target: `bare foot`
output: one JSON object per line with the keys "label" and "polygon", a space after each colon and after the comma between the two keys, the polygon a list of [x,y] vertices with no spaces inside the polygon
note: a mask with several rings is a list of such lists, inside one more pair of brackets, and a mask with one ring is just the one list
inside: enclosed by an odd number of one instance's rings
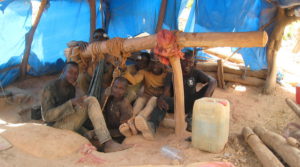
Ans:
{"label": "bare foot", "polygon": [[127,123],[123,123],[125,124],[120,125],[119,129],[120,133],[126,137],[129,137],[133,135],[128,124]]}
{"label": "bare foot", "polygon": [[104,144],[104,151],[105,153],[114,152],[125,150],[132,147],[133,146],[122,144],[120,144],[112,140],[110,140],[105,143]]}
{"label": "bare foot", "polygon": [[130,119],[128,122],[128,124],[133,135],[137,135],[138,133],[135,125],[134,124],[134,119]]}
{"label": "bare foot", "polygon": [[142,132],[143,136],[147,139],[150,140],[154,140],[154,134],[155,132],[154,127],[151,126],[151,124],[149,124],[143,116],[138,115],[135,119],[135,124],[137,129]]}

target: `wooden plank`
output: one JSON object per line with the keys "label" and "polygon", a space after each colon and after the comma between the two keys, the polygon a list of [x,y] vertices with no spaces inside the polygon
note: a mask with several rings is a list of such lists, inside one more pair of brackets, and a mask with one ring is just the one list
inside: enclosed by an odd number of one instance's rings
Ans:
{"label": "wooden plank", "polygon": [[292,100],[288,98],[286,98],[286,102],[290,108],[294,111],[299,118],[300,118],[300,108],[298,104],[297,104]]}

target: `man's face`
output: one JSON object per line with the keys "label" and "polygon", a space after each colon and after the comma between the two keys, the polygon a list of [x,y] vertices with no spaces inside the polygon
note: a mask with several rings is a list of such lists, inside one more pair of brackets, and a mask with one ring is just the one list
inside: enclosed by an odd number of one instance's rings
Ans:
{"label": "man's face", "polygon": [[181,66],[183,74],[189,74],[193,68],[194,66],[194,58],[192,57],[188,57],[182,60],[181,61]]}
{"label": "man's face", "polygon": [[98,41],[102,41],[107,39],[103,37],[103,33],[99,32],[97,32],[93,34],[93,37],[92,42]]}
{"label": "man's face", "polygon": [[141,56],[141,59],[139,59],[135,62],[137,62],[137,67],[140,69],[145,69],[148,65],[148,58],[144,56]]}
{"label": "man's face", "polygon": [[113,85],[112,90],[112,96],[116,98],[120,98],[124,97],[127,89],[127,84],[124,82],[117,80],[116,80]]}
{"label": "man's face", "polygon": [[66,68],[65,69],[64,73],[64,77],[70,84],[75,85],[78,77],[79,71],[78,67],[73,65],[68,64]]}
{"label": "man's face", "polygon": [[163,71],[164,65],[159,62],[151,62],[151,67],[152,73],[154,73],[156,75],[160,75]]}

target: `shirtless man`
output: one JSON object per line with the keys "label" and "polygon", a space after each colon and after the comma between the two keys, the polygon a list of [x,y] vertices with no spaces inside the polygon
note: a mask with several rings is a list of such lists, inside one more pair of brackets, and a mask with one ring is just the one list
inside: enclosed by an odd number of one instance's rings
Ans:
{"label": "shirtless man", "polygon": [[47,125],[55,128],[66,129],[74,131],[79,132],[84,122],[89,118],[93,124],[95,133],[100,143],[104,145],[104,152],[111,152],[123,150],[128,148],[128,146],[119,144],[113,141],[107,128],[98,100],[94,97],[90,96],[75,97],[76,89],[75,91],[75,86],[79,71],[77,63],[73,62],[68,62],[65,67],[60,78],[54,80],[48,83],[44,88],[42,94],[41,104],[42,108],[42,116]]}
{"label": "shirtless man", "polygon": [[[132,116],[132,106],[127,98],[125,98],[126,92],[128,86],[128,82],[125,78],[121,77],[117,77],[112,85],[111,92],[106,94],[109,94],[107,103],[104,109],[104,116],[107,121],[107,126],[109,130],[112,137],[121,137],[122,135],[119,130],[120,125],[127,122]],[[105,95],[102,99],[102,104],[104,103],[104,99],[106,99]]]}
{"label": "shirtless man", "polygon": [[[184,58],[181,62],[182,72],[183,72],[184,92],[185,104],[186,122],[188,123],[187,130],[191,131],[192,114],[194,102],[198,99],[204,97],[211,97],[217,85],[217,81],[212,77],[206,74],[200,70],[195,69],[194,62],[194,58],[191,50],[189,50],[184,53]],[[150,136],[154,137],[155,132],[158,127],[160,123],[164,118],[167,112],[174,112],[174,98],[171,97],[173,88],[172,77],[172,73],[169,73],[166,78],[165,82],[164,93],[158,98],[157,102],[157,106],[152,112],[148,121],[142,117],[136,118],[140,126],[142,133],[146,133]],[[197,83],[207,84],[198,91],[196,91],[196,87]]]}

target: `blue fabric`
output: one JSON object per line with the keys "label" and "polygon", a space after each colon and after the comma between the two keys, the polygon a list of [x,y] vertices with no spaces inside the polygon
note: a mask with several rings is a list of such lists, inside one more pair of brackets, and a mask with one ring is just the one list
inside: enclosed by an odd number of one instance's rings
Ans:
{"label": "blue fabric", "polygon": [[[185,32],[237,32],[256,31],[260,28],[261,24],[261,18],[265,20],[264,24],[270,20],[274,13],[273,7],[268,6],[265,1],[257,0],[195,0],[195,1],[192,7],[188,22],[185,28]],[[243,48],[239,51],[243,56],[246,66],[249,66],[253,70],[258,70],[267,68],[266,53],[266,48]],[[205,55],[205,53],[201,53],[200,55]],[[234,51],[237,48],[233,48]]]}

